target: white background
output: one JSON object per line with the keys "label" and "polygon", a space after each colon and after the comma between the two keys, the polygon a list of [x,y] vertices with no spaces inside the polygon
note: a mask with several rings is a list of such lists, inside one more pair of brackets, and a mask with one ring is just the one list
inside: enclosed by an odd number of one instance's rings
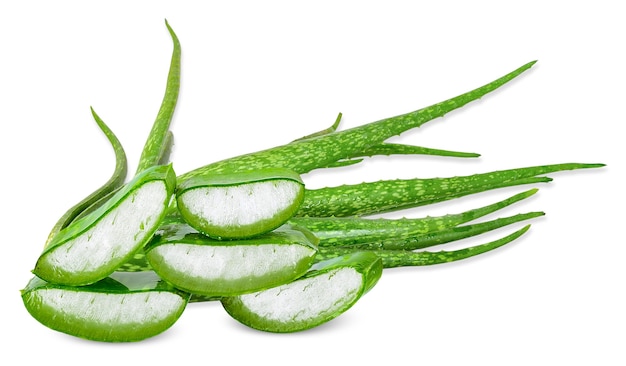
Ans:
{"label": "white background", "polygon": [[[617,1],[436,1],[429,5],[418,2],[266,1],[197,2],[185,1],[108,1],[87,2],[56,1],[2,2],[0,6],[0,93],[3,169],[1,184],[3,196],[1,291],[3,317],[0,359],[35,364],[112,364],[252,362],[283,364],[405,363],[431,365],[624,364],[625,331],[623,207],[623,142],[625,72],[623,13]],[[413,157],[376,158],[347,169],[319,171],[303,176],[309,188],[381,179],[462,175],[524,166],[575,161],[607,163],[604,169],[552,174],[556,181],[539,186],[539,194],[502,212],[500,216],[540,209],[546,212],[523,238],[499,250],[465,261],[426,268],[387,269],[378,285],[348,312],[324,326],[299,334],[278,335],[249,330],[227,316],[218,303],[191,304],[177,323],[163,335],[135,344],[105,344],[80,340],[45,328],[28,315],[19,297],[49,231],[63,212],[107,180],[115,166],[112,151],[89,115],[92,105],[124,144],[132,173],[162,98],[172,45],[163,22],[166,17],[177,33],[183,46],[182,90],[172,129],[176,137],[173,165],[178,174],[219,159],[278,145],[330,125],[339,111],[344,113],[343,129],[423,107],[480,86],[534,59],[540,60],[530,71],[499,91],[393,141],[483,154],[478,160]],[[457,212],[489,203],[531,187],[520,187],[487,193],[396,214],[412,217]],[[451,248],[484,242],[496,237],[487,235]],[[515,228],[497,231],[499,237]]]}

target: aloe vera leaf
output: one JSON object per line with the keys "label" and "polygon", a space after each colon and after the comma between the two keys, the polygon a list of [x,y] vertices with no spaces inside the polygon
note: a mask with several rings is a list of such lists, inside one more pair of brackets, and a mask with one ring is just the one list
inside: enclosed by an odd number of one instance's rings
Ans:
{"label": "aloe vera leaf", "polygon": [[27,310],[37,321],[54,330],[85,339],[108,342],[126,342],[142,340],[160,334],[172,326],[181,315],[191,295],[179,290],[159,278],[154,272],[124,273],[115,273],[91,285],[78,287],[55,284],[34,277],[22,292],[22,299]]}
{"label": "aloe vera leaf", "polygon": [[444,230],[476,219],[497,211],[531,196],[536,193],[538,189],[530,189],[489,205],[459,213],[433,217],[392,219],[382,218],[376,219],[357,217],[295,217],[289,220],[294,224],[305,227],[321,240],[318,245],[322,247],[329,246],[344,246],[394,238],[407,237]]}
{"label": "aloe vera leaf", "polygon": [[127,160],[125,152],[121,144],[116,136],[91,107],[92,114],[97,124],[109,141],[115,153],[115,168],[113,174],[106,183],[65,212],[65,214],[59,219],[50,232],[45,244],[46,248],[58,232],[66,227],[82,213],[86,209],[91,206],[101,198],[112,192],[123,184],[126,178],[127,172]]}
{"label": "aloe vera leaf", "polygon": [[169,130],[170,123],[173,116],[179,93],[180,83],[181,59],[181,49],[180,42],[166,19],[165,23],[172,39],[173,43],[173,49],[168,76],[167,78],[165,94],[156,118],[143,149],[136,173],[137,174],[148,168],[159,164],[165,155],[169,155],[167,149],[171,148]]}
{"label": "aloe vera leaf", "polygon": [[544,216],[545,212],[529,212],[478,223],[459,226],[436,231],[412,235],[405,235],[389,236],[386,238],[376,237],[372,238],[362,237],[362,243],[344,246],[342,248],[357,250],[413,250],[422,249],[451,242],[468,238],[501,228],[505,226],[526,220]]}
{"label": "aloe vera leaf", "polygon": [[504,170],[459,177],[420,179],[391,180],[323,188],[314,190],[306,190],[305,198],[296,216],[326,217],[331,216],[339,217],[367,215],[421,206],[498,188],[551,180],[537,175],[567,170],[594,168],[601,167],[605,164],[566,163]]}
{"label": "aloe vera leaf", "polygon": [[222,298],[222,304],[225,309],[234,319],[254,329],[270,332],[284,333],[301,331],[312,328],[336,318],[351,307],[368,291],[377,283],[382,273],[382,262],[377,256],[366,252],[356,252],[341,257],[318,263],[303,277],[290,283],[266,290],[239,296]]}
{"label": "aloe vera leaf", "polygon": [[232,239],[252,237],[268,232],[278,227],[294,215],[304,198],[304,184],[298,174],[286,169],[262,169],[254,172],[242,172],[222,175],[193,177],[181,182],[177,189],[176,198],[177,206],[182,217],[192,226],[204,234],[216,239]]}
{"label": "aloe vera leaf", "polygon": [[251,239],[226,241],[212,240],[184,223],[171,223],[160,228],[153,240],[146,248],[146,257],[150,265],[159,276],[181,289],[191,293],[209,296],[231,296],[252,292],[290,282],[304,274],[312,265],[317,251],[316,244],[317,239],[307,231],[297,227],[283,226],[271,232]]}
{"label": "aloe vera leaf", "polygon": [[106,277],[126,261],[149,240],[158,227],[166,211],[175,187],[175,174],[171,166],[156,166],[146,170],[138,175],[115,194],[107,203],[59,232],[52,240],[39,258],[33,272],[37,276],[49,282],[73,286],[88,285]]}
{"label": "aloe vera leaf", "polygon": [[[510,234],[491,242],[457,250],[432,252],[426,251],[388,250],[374,250],[370,251],[382,259],[384,269],[404,266],[421,266],[441,264],[466,259],[496,249],[513,241],[523,235],[530,228],[530,224]],[[338,248],[319,248],[316,261],[321,261],[354,252],[354,249]]]}
{"label": "aloe vera leaf", "polygon": [[241,171],[255,170],[269,167],[289,169],[301,174],[358,154],[372,146],[380,144],[391,137],[420,126],[431,120],[442,116],[497,89],[530,68],[536,62],[532,61],[526,64],[500,78],[481,87],[447,100],[416,111],[370,123],[350,129],[337,132],[329,133],[261,151],[227,159],[204,166],[183,174],[178,178],[181,182],[196,176],[200,176],[208,174],[226,174]]}

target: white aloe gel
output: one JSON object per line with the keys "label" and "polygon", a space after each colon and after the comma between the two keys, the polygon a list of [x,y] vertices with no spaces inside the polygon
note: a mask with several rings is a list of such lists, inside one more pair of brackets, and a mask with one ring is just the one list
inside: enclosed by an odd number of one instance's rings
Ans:
{"label": "white aloe gel", "polygon": [[52,329],[75,336],[94,340],[119,342],[139,340],[153,336],[169,328],[181,315],[187,303],[189,296],[178,291],[167,285],[163,285],[154,272],[121,273],[116,272],[107,279],[94,285],[82,287],[61,286],[48,283],[37,278],[33,279],[23,292],[23,300],[28,310],[38,321]]}
{"label": "white aloe gel", "polygon": [[317,250],[315,245],[303,231],[293,229],[289,226],[284,226],[272,232],[255,238],[226,241],[213,240],[199,233],[185,224],[181,222],[163,227],[157,233],[153,242],[146,247],[146,255],[151,267],[165,280],[186,291],[207,296],[231,296],[256,291],[286,283],[304,274],[311,266]]}

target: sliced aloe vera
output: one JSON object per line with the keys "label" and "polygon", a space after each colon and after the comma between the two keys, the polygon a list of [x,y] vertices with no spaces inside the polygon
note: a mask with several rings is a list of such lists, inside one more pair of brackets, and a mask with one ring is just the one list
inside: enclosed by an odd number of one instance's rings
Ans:
{"label": "sliced aloe vera", "polygon": [[303,229],[289,226],[284,226],[255,238],[229,241],[211,240],[184,223],[171,223],[164,226],[158,231],[153,240],[146,248],[146,256],[150,265],[161,277],[179,288],[192,293],[208,296],[231,296],[256,291],[286,283],[304,274],[310,268],[317,253],[316,238]]}
{"label": "sliced aloe vera", "polygon": [[158,227],[166,211],[174,191],[176,177],[171,166],[155,166],[138,175],[114,195],[101,207],[82,218],[73,222],[54,237],[38,260],[33,273],[48,282],[73,286],[87,285],[107,277],[126,261],[149,240]]}
{"label": "sliced aloe vera", "polygon": [[181,315],[189,299],[190,295],[180,291],[159,278],[155,273],[151,272],[115,272],[108,277],[90,285],[78,287],[53,284],[34,277],[22,292],[22,299],[29,313],[38,321],[49,328],[78,337],[97,341],[118,342],[137,341],[154,336],[170,328]]}
{"label": "sliced aloe vera", "polygon": [[182,216],[191,226],[208,236],[221,239],[233,239],[251,237],[268,232],[280,226],[293,216],[304,199],[304,185],[298,174],[288,169],[263,169],[253,172],[244,172],[229,174],[201,175],[182,181],[177,190],[177,205]]}
{"label": "sliced aloe vera", "polygon": [[344,256],[316,263],[308,273],[299,279],[285,285],[249,294],[223,298],[222,303],[226,311],[236,320],[255,329],[271,332],[285,333],[306,330],[334,319],[352,307],[360,297],[374,286],[382,275],[383,266],[379,257],[370,252],[357,252]]}

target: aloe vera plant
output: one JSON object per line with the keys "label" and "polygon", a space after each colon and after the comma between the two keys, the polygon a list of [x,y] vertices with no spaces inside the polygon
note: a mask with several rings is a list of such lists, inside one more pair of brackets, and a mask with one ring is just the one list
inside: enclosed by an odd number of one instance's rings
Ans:
{"label": "aloe vera plant", "polygon": [[125,185],[127,159],[119,141],[92,109],[93,117],[109,140],[116,154],[116,168],[109,182],[66,212],[52,229],[45,248],[34,269],[35,276],[22,292],[24,304],[33,317],[52,329],[87,339],[116,342],[141,340],[167,330],[178,318],[189,301],[221,300],[226,310],[237,320],[252,327],[271,332],[292,332],[308,329],[331,320],[348,309],[379,280],[384,268],[432,265],[465,259],[504,246],[527,232],[529,225],[491,242],[451,251],[428,251],[424,249],[488,232],[506,226],[542,216],[544,212],[529,212],[476,223],[468,223],[535,194],[535,188],[496,203],[457,214],[415,219],[370,219],[363,216],[421,206],[497,188],[552,181],[544,174],[573,169],[598,168],[603,164],[558,164],[521,168],[457,177],[382,181],[310,190],[300,175],[315,169],[346,166],[362,162],[364,157],[376,155],[425,154],[465,158],[474,157],[478,154],[385,142],[389,138],[441,116],[495,90],[532,67],[533,61],[494,81],[472,91],[416,111],[338,132],[341,114],[331,127],[280,146],[212,163],[176,177],[169,160],[174,136],[169,128],[179,94],[181,45],[171,27],[165,22],[174,45],[164,98],[141,155],[135,176]]}

